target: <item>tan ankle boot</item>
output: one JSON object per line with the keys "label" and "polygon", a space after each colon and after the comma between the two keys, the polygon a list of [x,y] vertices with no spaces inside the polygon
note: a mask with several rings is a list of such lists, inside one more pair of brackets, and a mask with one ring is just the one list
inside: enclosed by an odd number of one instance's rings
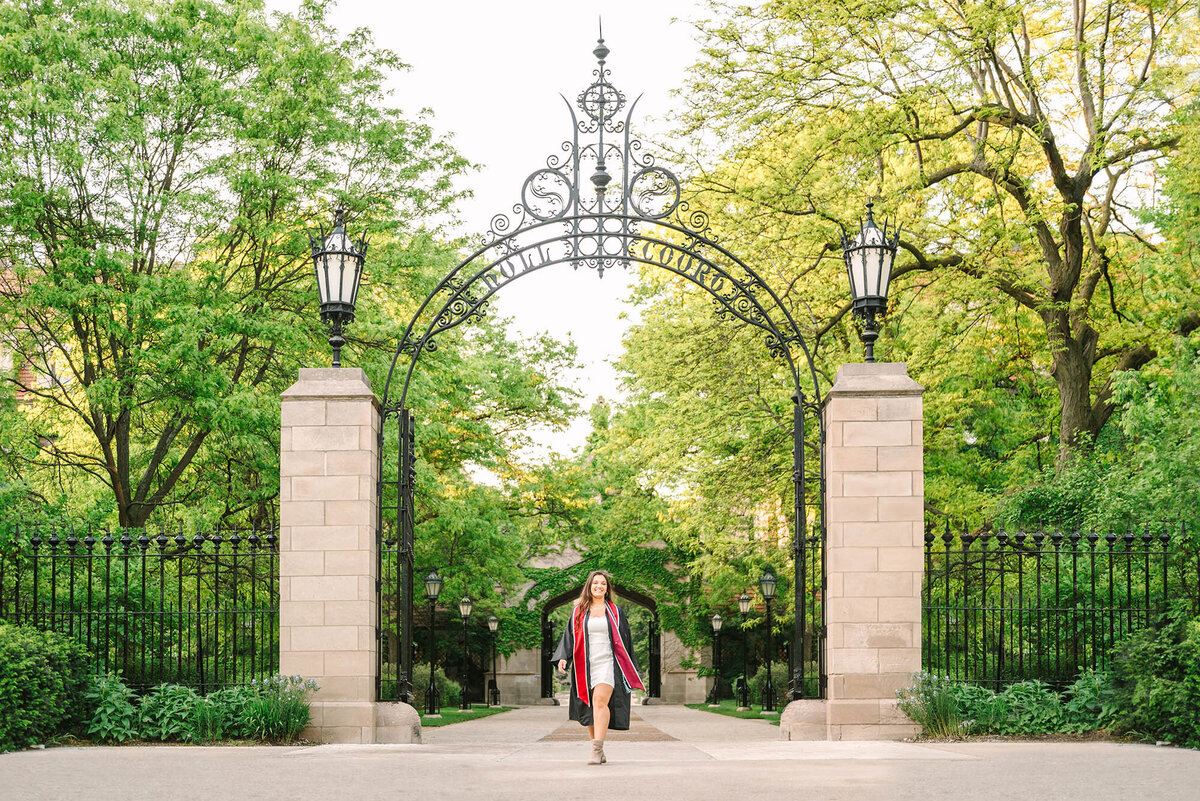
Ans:
{"label": "tan ankle boot", "polygon": [[603,740],[591,740],[591,753],[587,763],[589,765],[597,765],[602,764],[605,760],[603,749]]}

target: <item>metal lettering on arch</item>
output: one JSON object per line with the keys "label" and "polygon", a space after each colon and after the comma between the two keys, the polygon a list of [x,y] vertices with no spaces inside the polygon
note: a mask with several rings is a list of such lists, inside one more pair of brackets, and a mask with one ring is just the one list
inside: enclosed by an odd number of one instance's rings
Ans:
{"label": "metal lettering on arch", "polygon": [[[608,270],[640,263],[667,270],[702,288],[711,296],[717,317],[758,329],[770,354],[787,364],[793,403],[793,591],[796,612],[789,652],[791,698],[824,697],[824,472],[820,453],[825,441],[820,406],[823,395],[811,352],[788,308],[755,271],[717,241],[706,214],[682,198],[680,181],[630,134],[634,106],[610,82],[605,64],[609,51],[601,37],[593,52],[598,62],[593,81],[572,104],[563,97],[572,118],[572,136],[526,179],[511,213],[494,216],[482,246],[453,268],[423,301],[399,340],[385,384],[380,453],[390,431],[398,430],[394,464],[381,454],[379,521],[381,589],[390,579],[399,585],[398,592],[380,591],[380,661],[377,684],[379,700],[411,700],[413,627],[412,612],[415,505],[416,420],[406,401],[422,355],[438,348],[441,334],[486,315],[492,297],[510,283],[545,269],[592,270],[600,277]],[[806,457],[815,459],[815,469],[806,469]],[[806,447],[806,430],[816,448]]]}

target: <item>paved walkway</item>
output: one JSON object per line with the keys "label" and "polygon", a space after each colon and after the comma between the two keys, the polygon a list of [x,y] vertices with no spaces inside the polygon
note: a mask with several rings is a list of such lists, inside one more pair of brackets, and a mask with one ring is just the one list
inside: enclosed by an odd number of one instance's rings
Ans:
{"label": "paved walkway", "polygon": [[180,746],[88,748],[57,748],[0,755],[0,797],[3,801],[84,798],[94,801],[125,799],[337,799],[477,799],[481,801],[531,801],[537,799],[636,799],[706,801],[710,799],[802,799],[806,801],[930,801],[934,799],[1096,801],[1195,801],[1200,795],[1200,751],[1107,743],[985,743],[928,745],[908,743],[795,743],[778,740],[778,729],[763,721],[735,719],[673,706],[637,707],[630,735],[607,744],[608,765],[586,767],[587,744],[562,723],[567,712],[561,707],[532,707],[456,725],[426,730],[424,745],[209,748]]}

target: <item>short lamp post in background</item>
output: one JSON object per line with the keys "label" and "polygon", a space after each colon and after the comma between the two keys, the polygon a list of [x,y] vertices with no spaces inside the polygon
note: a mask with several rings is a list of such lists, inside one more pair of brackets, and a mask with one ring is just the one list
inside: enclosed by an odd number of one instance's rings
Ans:
{"label": "short lamp post in background", "polygon": [[487,624],[491,635],[492,663],[492,677],[489,689],[489,701],[492,706],[500,706],[500,697],[497,679],[496,644],[499,620],[493,615],[488,618]]}
{"label": "short lamp post in background", "polygon": [[721,657],[720,636],[723,620],[720,614],[716,612],[710,620],[714,637],[713,653],[714,679],[708,702],[710,706],[719,706],[721,695]]}
{"label": "short lamp post in background", "polygon": [[368,245],[365,234],[354,240],[345,232],[344,208],[337,208],[332,230],[326,233],[323,227],[309,235],[317,281],[321,319],[330,331],[329,343],[333,349],[333,368],[341,367],[340,350],[345,344],[343,328],[354,320],[356,301]]}
{"label": "short lamp post in background", "polygon": [[430,610],[429,659],[430,678],[426,696],[427,716],[440,716],[440,702],[438,690],[435,681],[435,614],[438,597],[442,588],[443,580],[434,569],[425,579],[425,590]]}
{"label": "short lamp post in background", "polygon": [[739,680],[738,695],[738,711],[745,711],[750,709],[749,685],[748,681],[750,668],[748,657],[746,622],[746,617],[750,609],[751,599],[748,594],[742,593],[738,599],[738,605],[741,618],[742,632],[741,642],[743,671]]}
{"label": "short lamp post in background", "polygon": [[460,616],[462,621],[462,667],[460,697],[460,710],[471,711],[471,706],[468,699],[468,678],[469,664],[467,648],[467,621],[474,605],[469,597],[463,597],[459,603]]}
{"label": "short lamp post in background", "polygon": [[860,322],[862,330],[860,336],[865,347],[865,362],[875,362],[874,344],[878,336],[877,318],[886,312],[888,291],[895,257],[899,241],[899,229],[895,230],[889,239],[886,220],[883,229],[878,228],[873,218],[872,203],[867,203],[867,220],[861,224],[859,234],[852,240],[843,226],[841,233],[844,259],[850,285],[853,312]]}
{"label": "short lamp post in background", "polygon": [[773,627],[772,614],[772,602],[776,596],[777,578],[769,568],[763,574],[759,581],[760,590],[766,604],[767,628],[767,668],[762,700],[762,713],[774,712],[774,695],[775,691],[772,678]]}

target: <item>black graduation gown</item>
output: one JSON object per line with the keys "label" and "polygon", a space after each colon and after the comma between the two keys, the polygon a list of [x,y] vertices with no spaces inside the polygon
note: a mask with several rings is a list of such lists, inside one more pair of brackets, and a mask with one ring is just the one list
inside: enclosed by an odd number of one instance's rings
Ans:
{"label": "black graduation gown", "polygon": [[[551,661],[556,667],[560,660],[566,660],[568,664],[568,672],[571,678],[571,688],[569,708],[569,719],[577,721],[584,726],[593,725],[592,706],[582,704],[575,682],[575,671],[571,669],[574,651],[574,633],[572,621],[569,620],[563,635]],[[614,664],[614,688],[609,701],[610,719],[609,728],[613,730],[628,730],[630,726],[631,700],[631,691],[625,687],[620,668]],[[633,648],[628,620],[624,610],[618,607],[619,619],[618,632],[633,663],[636,670],[640,671]],[[611,624],[609,630],[611,639],[613,634]],[[586,630],[587,618],[585,617],[584,625]],[[584,645],[586,654],[587,644],[586,639]]]}

